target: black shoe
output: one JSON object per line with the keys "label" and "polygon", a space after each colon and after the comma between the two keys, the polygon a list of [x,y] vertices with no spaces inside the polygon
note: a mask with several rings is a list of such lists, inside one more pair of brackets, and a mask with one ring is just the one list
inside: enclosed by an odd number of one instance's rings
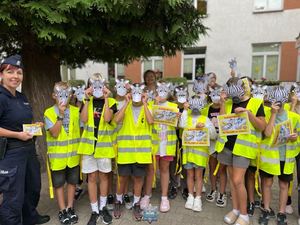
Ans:
{"label": "black shoe", "polygon": [[277,216],[277,225],[287,225],[287,221],[286,214],[280,213],[278,213]]}
{"label": "black shoe", "polygon": [[99,218],[99,214],[95,212],[92,212],[92,213],[89,220],[87,225],[96,225],[97,221],[98,223]]}
{"label": "black shoe", "polygon": [[255,205],[254,203],[248,203],[247,210],[248,216],[251,217],[254,215]]}
{"label": "black shoe", "polygon": [[141,207],[140,209],[140,205],[141,204],[137,203],[135,205],[134,203],[133,210],[133,214],[134,218],[138,221],[141,221],[142,217],[143,217]]}
{"label": "black shoe", "polygon": [[260,208],[261,205],[261,201],[259,200],[255,200],[254,202],[255,208]]}
{"label": "black shoe", "polygon": [[169,190],[168,197],[170,199],[175,199],[177,195],[177,188],[173,186],[171,186]]}
{"label": "black shoe", "polygon": [[50,216],[48,215],[38,215],[36,221],[35,225],[36,224],[42,224],[46,223],[50,221]]}
{"label": "black shoe", "polygon": [[68,208],[67,210],[68,216],[70,220],[70,222],[74,224],[78,222],[78,217],[75,213],[75,212],[74,208]]}
{"label": "black shoe", "polygon": [[188,196],[188,189],[186,188],[185,187],[182,191],[182,196],[184,200],[187,200]]}
{"label": "black shoe", "polygon": [[106,207],[104,207],[101,211],[100,209],[99,216],[101,217],[102,221],[104,224],[108,224],[112,223],[112,217]]}
{"label": "black shoe", "polygon": [[107,197],[107,204],[106,208],[109,210],[113,210],[114,206],[114,196],[111,194],[110,193]]}
{"label": "black shoe", "polygon": [[269,214],[271,213],[267,210],[262,210],[261,214],[259,218],[259,225],[268,225],[269,217],[270,219]]}
{"label": "black shoe", "polygon": [[82,188],[76,187],[74,198],[76,200],[78,200],[82,197],[85,192]]}
{"label": "black shoe", "polygon": [[67,212],[65,208],[64,210],[60,211],[59,212],[58,216],[59,220],[62,225],[71,225],[71,223]]}
{"label": "black shoe", "polygon": [[123,197],[123,201],[125,205],[125,208],[130,210],[131,208],[132,210],[132,203],[130,198],[128,194],[125,194]]}

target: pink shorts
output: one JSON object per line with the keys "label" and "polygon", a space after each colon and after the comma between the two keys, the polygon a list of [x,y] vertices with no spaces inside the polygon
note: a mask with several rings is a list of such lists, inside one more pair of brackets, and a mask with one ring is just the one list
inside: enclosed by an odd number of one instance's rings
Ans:
{"label": "pink shorts", "polygon": [[169,161],[173,161],[174,159],[174,157],[172,156],[164,156],[156,155],[156,159],[157,161],[162,160]]}

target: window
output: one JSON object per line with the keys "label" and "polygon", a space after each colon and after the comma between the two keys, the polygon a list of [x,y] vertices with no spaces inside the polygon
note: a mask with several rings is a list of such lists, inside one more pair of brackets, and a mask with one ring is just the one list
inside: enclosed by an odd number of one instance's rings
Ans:
{"label": "window", "polygon": [[158,70],[162,72],[163,72],[164,67],[163,64],[163,58],[161,57],[153,56],[155,57],[150,57],[146,59],[143,60],[142,67],[142,73],[143,73],[147,70]]}
{"label": "window", "polygon": [[272,11],[283,10],[283,0],[254,0],[254,11],[257,12]]}
{"label": "window", "polygon": [[198,48],[187,48],[184,50],[182,72],[182,76],[186,78],[188,80],[194,80],[196,75],[205,73],[205,56],[206,48],[196,47]]}
{"label": "window", "polygon": [[118,78],[123,78],[125,77],[125,73],[124,68],[125,68],[124,64],[115,64],[115,76]]}
{"label": "window", "polygon": [[254,44],[253,46],[252,61],[252,78],[257,79],[265,78],[269,80],[278,80],[279,74],[279,54],[280,44],[276,43],[271,43],[273,44]]}
{"label": "window", "polygon": [[194,6],[202,15],[206,15],[207,13],[207,0],[192,0],[192,2]]}

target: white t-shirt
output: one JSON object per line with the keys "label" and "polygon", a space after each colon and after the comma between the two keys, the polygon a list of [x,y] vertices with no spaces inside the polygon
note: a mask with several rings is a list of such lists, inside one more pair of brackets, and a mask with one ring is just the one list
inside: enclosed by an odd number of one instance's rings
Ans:
{"label": "white t-shirt", "polygon": [[125,103],[125,99],[121,101],[117,101],[117,109],[118,111],[123,107]]}
{"label": "white t-shirt", "polygon": [[134,122],[137,123],[140,113],[141,112],[142,106],[132,106],[132,110],[134,119]]}
{"label": "white t-shirt", "polygon": [[[159,142],[159,146],[157,154],[158,155],[162,157],[162,156],[166,156],[167,140],[168,142],[167,135],[168,126],[163,124],[158,124],[158,129],[159,127],[158,134]],[[166,105],[169,103],[165,102],[158,105],[164,106],[168,106]]]}

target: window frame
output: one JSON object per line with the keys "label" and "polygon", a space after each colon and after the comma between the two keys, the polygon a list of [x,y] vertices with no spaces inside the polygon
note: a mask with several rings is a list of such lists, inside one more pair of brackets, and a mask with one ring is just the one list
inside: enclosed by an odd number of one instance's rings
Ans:
{"label": "window frame", "polygon": [[253,0],[253,13],[257,13],[272,12],[283,11],[284,9],[284,0],[280,0],[281,2],[281,7],[277,9],[270,9],[269,6],[269,1],[272,1],[270,0],[265,0],[267,3],[267,7],[264,9],[256,9],[255,6],[256,0]]}
{"label": "window frame", "polygon": [[116,63],[115,63],[114,67],[115,65],[115,79],[119,78],[118,77],[118,65],[123,65],[124,67],[124,72],[123,76],[125,77],[125,65],[124,64]]}
{"label": "window frame", "polygon": [[[254,43],[256,44],[252,44],[251,64],[251,78],[253,78],[253,70],[252,72],[253,66],[253,57],[256,56],[263,56],[263,73],[261,78],[267,79],[266,77],[266,73],[267,57],[270,56],[278,56],[278,62],[277,69],[278,67],[277,76],[277,80],[279,80],[280,76],[281,52],[281,43]],[[253,52],[253,47],[255,47],[255,45],[267,45],[270,44],[268,45],[278,44],[278,51],[267,51],[257,52]]]}
{"label": "window frame", "polygon": [[[184,53],[183,51],[183,56],[181,62],[181,77],[184,77],[184,59],[193,59],[193,63],[192,66],[193,64],[192,76],[192,80],[189,80],[187,79],[188,82],[191,82],[195,80],[196,73],[195,70],[196,63],[196,59],[204,59],[205,61],[206,57],[206,53],[202,54],[184,54]],[[203,71],[204,73],[206,72],[204,71]]]}
{"label": "window frame", "polygon": [[161,74],[164,74],[164,58],[161,56],[150,56],[152,57],[144,58],[141,60],[141,81],[144,82],[143,75],[145,71],[144,70],[144,61],[151,61],[151,70],[155,70],[159,68],[155,68],[155,61],[157,60],[161,60],[162,62],[163,67],[161,71],[159,71],[163,73]]}

